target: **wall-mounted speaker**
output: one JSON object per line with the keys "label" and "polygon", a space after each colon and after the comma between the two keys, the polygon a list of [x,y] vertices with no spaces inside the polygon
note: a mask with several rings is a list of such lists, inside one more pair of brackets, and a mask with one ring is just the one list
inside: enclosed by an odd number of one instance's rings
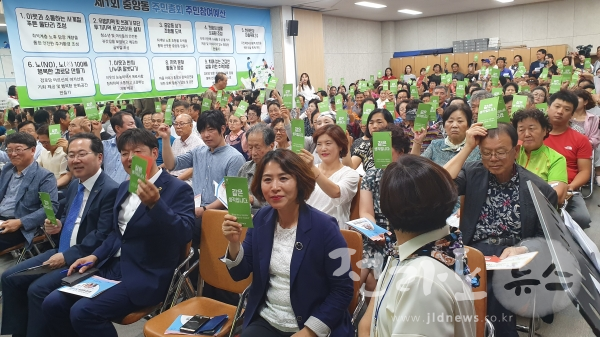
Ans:
{"label": "wall-mounted speaker", "polygon": [[290,36],[298,36],[298,21],[296,20],[288,20],[287,23],[287,35]]}

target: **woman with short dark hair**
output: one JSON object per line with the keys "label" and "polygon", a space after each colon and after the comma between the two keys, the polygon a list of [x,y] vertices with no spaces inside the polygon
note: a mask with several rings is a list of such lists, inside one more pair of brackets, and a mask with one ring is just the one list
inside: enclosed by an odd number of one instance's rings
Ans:
{"label": "woman with short dark hair", "polygon": [[[475,313],[473,302],[472,286],[479,286],[478,279],[470,276],[460,230],[452,229],[445,223],[457,200],[457,190],[449,174],[441,167],[425,158],[417,156],[402,156],[387,167],[381,179],[381,207],[395,233],[397,240],[398,257],[390,257],[377,285],[377,295],[371,301],[359,326],[359,336],[394,336],[398,335],[431,336],[475,336],[476,324],[474,320],[443,320],[439,321],[428,319],[439,315],[455,317],[472,317]],[[427,324],[401,319],[410,315]]]}
{"label": "woman with short dark hair", "polygon": [[246,306],[242,337],[290,336],[298,332],[304,336],[320,336],[345,337],[351,335],[352,328],[348,307],[353,296],[353,282],[347,271],[338,276],[339,261],[330,257],[331,252],[348,259],[347,245],[334,218],[323,213],[306,204],[305,200],[309,198],[315,187],[315,177],[309,166],[297,155],[290,150],[278,149],[266,154],[258,165],[251,186],[252,194],[261,201],[270,203],[253,216],[253,228],[249,229],[242,245],[240,241],[242,227],[234,216],[227,214],[221,230],[229,242],[225,256],[225,260],[231,276],[236,282],[245,279],[252,274],[253,278]]}

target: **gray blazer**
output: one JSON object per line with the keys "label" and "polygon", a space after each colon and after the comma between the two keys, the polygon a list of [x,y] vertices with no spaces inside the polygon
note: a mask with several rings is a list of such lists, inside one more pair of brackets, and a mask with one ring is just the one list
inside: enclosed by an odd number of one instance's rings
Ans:
{"label": "gray blazer", "polygon": [[[19,188],[16,200],[17,200],[14,215],[16,219],[20,219],[22,223],[21,231],[30,245],[39,227],[43,226],[46,216],[39,197],[39,192],[46,192],[50,194],[51,200],[55,214],[59,207],[57,183],[53,173],[41,167],[34,161],[31,166]],[[9,162],[3,168],[0,173],[0,201],[4,199],[13,171],[14,166]]]}
{"label": "gray blazer", "polygon": [[[460,228],[463,236],[463,241],[465,245],[469,245],[481,250],[486,255],[494,254],[499,256],[505,247],[485,244],[486,248],[479,245],[473,245],[472,241],[475,231],[477,222],[488,192],[489,178],[489,172],[483,165],[481,161],[475,161],[473,162],[466,162],[455,180],[459,195],[465,195],[464,207],[461,214]],[[531,172],[516,163],[518,175],[519,173],[519,192],[521,227],[521,239],[533,237],[544,237],[543,231],[538,217],[529,191],[526,184],[528,180],[533,182],[540,190],[553,206],[557,207],[557,195],[553,188],[546,182]]]}

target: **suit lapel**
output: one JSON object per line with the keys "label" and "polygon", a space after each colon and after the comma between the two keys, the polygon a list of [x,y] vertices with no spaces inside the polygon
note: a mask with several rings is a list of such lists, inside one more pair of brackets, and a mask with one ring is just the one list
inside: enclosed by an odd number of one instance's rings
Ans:
{"label": "suit lapel", "polygon": [[527,181],[525,175],[523,172],[524,169],[517,165],[517,171],[519,175],[519,200],[521,228],[521,237],[523,238],[527,237],[526,226],[532,223],[532,217],[537,215],[532,204],[532,200],[527,185]]}
{"label": "suit lapel", "polygon": [[12,170],[14,167],[11,163],[7,163],[3,169],[2,171],[3,175],[2,174],[2,179],[0,182],[1,186],[0,187],[0,200],[3,200],[7,190],[9,181],[12,174]]}
{"label": "suit lapel", "polygon": [[17,193],[16,200],[17,202],[21,200],[28,189],[37,173],[38,168],[38,164],[34,161],[35,162],[30,165],[32,165],[25,176],[22,178],[23,180],[21,184]]}
{"label": "suit lapel", "polygon": [[253,235],[258,238],[258,246],[260,266],[260,276],[262,280],[269,280],[269,268],[272,252],[274,239],[274,235],[276,227],[276,210],[270,208],[270,212],[265,215],[265,225],[258,227]]}
{"label": "suit lapel", "polygon": [[104,173],[101,173],[97,179],[90,192],[88,198],[84,207],[84,210],[82,214],[82,218],[79,223],[83,223],[85,218],[87,217],[87,214],[90,207],[93,202],[98,195],[104,183]]}
{"label": "suit lapel", "polygon": [[[144,214],[146,210],[146,206],[141,202],[133,215],[129,221],[124,233],[123,236],[127,235],[127,230],[130,224],[135,224]],[[164,169],[154,184],[158,188],[161,195],[165,191],[168,184],[168,178],[169,172],[168,174]]]}
{"label": "suit lapel", "polygon": [[301,205],[299,215],[296,234],[296,241],[293,252],[290,268],[290,288],[293,288],[294,282],[306,253],[309,248],[310,241],[310,237],[308,233],[312,227],[311,215],[309,207],[306,205]]}

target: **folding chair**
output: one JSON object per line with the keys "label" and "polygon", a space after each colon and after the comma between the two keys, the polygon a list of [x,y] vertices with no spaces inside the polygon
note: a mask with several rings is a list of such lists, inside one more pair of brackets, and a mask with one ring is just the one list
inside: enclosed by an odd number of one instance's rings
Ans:
{"label": "folding chair", "polygon": [[19,251],[17,261],[16,259],[16,264],[18,264],[24,260],[27,253],[32,257],[35,255],[30,250],[34,249],[37,254],[42,253],[36,245],[40,244],[44,242],[49,242],[52,248],[56,248],[56,246],[50,235],[47,234],[43,226],[41,226],[38,230],[35,237],[32,241],[31,245],[27,246],[26,242],[24,242],[8,248],[4,250],[0,251],[0,256],[7,254],[14,251]]}
{"label": "folding chair", "polygon": [[360,291],[361,284],[360,283],[360,276],[361,270],[359,264],[362,260],[363,244],[361,235],[358,232],[350,230],[340,230],[345,240],[349,249],[353,249],[355,252],[350,255],[351,270],[356,275],[353,279],[354,287],[354,295],[348,310],[352,316],[352,324],[357,323],[357,319],[361,309],[365,302],[364,295]]}
{"label": "folding chair", "polygon": [[[197,296],[182,302],[154,317],[147,322],[144,327],[144,337],[169,336],[163,334],[179,315],[194,315],[198,314],[210,317],[220,315],[227,314],[229,319],[217,336],[221,337],[232,334],[235,326],[242,313],[242,308],[253,277],[249,277],[244,281],[235,282],[230,276],[226,266],[220,259],[225,253],[228,243],[221,230],[223,221],[227,211],[217,210],[207,210],[203,215],[201,232],[200,253],[199,261],[193,264],[191,268],[182,275],[186,277],[199,264],[199,285]],[[202,287],[205,282],[222,290],[241,294],[240,300],[237,307],[208,298],[202,296]],[[245,237],[246,229],[242,229],[241,241]]]}
{"label": "folding chair", "polygon": [[171,296],[175,297],[174,302],[179,293],[175,293],[176,286],[183,282],[183,275],[182,270],[189,262],[189,261],[193,256],[193,250],[191,247],[191,241],[189,241],[181,253],[180,258],[180,265],[175,269],[169,289],[166,296],[165,301],[156,305],[143,308],[129,314],[121,319],[115,320],[112,322],[122,325],[130,325],[149,315],[151,315],[157,311],[161,312],[167,305],[168,300]]}
{"label": "folding chair", "polygon": [[471,276],[479,275],[479,282],[480,284],[478,288],[473,289],[474,295],[476,296],[474,301],[475,313],[479,319],[476,324],[476,336],[481,337],[493,337],[495,334],[493,326],[486,317],[487,311],[487,296],[477,296],[477,293],[483,292],[485,295],[487,292],[487,273],[484,255],[478,250],[472,247],[465,246],[467,260],[467,264],[471,272]]}
{"label": "folding chair", "polygon": [[350,215],[350,220],[355,220],[360,218],[359,211],[360,191],[361,189],[362,177],[360,177],[359,180],[357,187],[357,191],[354,197],[351,202]]}

